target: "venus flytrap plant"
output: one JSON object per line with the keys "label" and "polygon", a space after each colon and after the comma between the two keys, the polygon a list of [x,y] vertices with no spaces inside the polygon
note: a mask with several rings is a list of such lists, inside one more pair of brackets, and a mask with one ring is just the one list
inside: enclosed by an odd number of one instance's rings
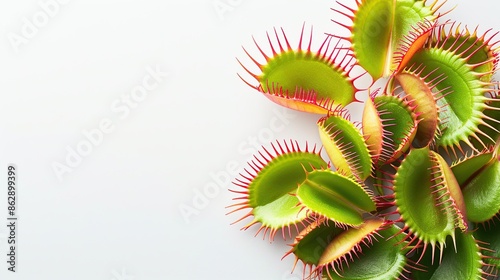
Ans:
{"label": "venus flytrap plant", "polygon": [[[381,143],[380,153],[376,155],[378,166],[391,163],[397,159],[405,152],[409,149],[411,143],[417,131],[418,121],[413,106],[399,97],[394,95],[380,95],[373,98],[372,102],[374,107],[374,111],[365,110],[363,114],[371,114],[367,116],[363,116],[363,132],[368,138],[372,138],[377,143]],[[368,128],[375,128],[373,131]],[[378,125],[381,127],[376,127]]]}
{"label": "venus flytrap plant", "polygon": [[[401,0],[357,0],[353,8],[338,1],[333,21],[352,32],[347,38],[330,33],[317,50],[312,50],[312,28],[307,44],[303,27],[297,49],[293,49],[283,30],[267,36],[271,52],[266,54],[256,42],[257,50],[265,61],[261,62],[244,49],[250,61],[262,71],[256,74],[238,60],[250,78],[239,75],[244,82],[277,104],[293,109],[322,115],[317,123],[322,149],[301,148],[295,141],[278,141],[269,148],[264,147],[234,183],[235,203],[228,207],[231,213],[246,211],[235,223],[248,221],[243,230],[259,224],[256,236],[261,232],[272,241],[280,231],[283,238],[294,237],[291,248],[284,256],[295,255],[295,264],[303,263],[303,279],[494,279],[500,267],[500,233],[497,220],[500,216],[500,120],[499,84],[493,80],[499,57],[495,33],[490,30],[481,35],[450,21],[440,22],[444,12],[439,12],[445,1]],[[361,124],[352,122],[345,106],[358,101],[356,96],[361,89],[355,86],[355,81],[366,73],[376,80],[382,77],[387,81],[384,89],[371,89],[371,84],[366,86],[370,93],[364,105]],[[360,75],[353,74],[356,67],[364,68]]]}
{"label": "venus flytrap plant", "polygon": [[405,158],[398,169],[394,179],[394,203],[397,208],[396,213],[400,213],[400,219],[396,222],[403,222],[405,226],[401,232],[407,235],[404,239],[410,239],[410,244],[414,244],[415,248],[423,244],[423,254],[430,243],[433,253],[437,244],[441,252],[445,246],[446,239],[449,235],[454,240],[456,227],[464,230],[468,229],[464,219],[465,209],[458,184],[451,171],[440,155],[427,148],[413,149]]}
{"label": "venus flytrap plant", "polygon": [[468,211],[468,219],[473,222],[480,223],[486,222],[490,220],[498,214],[500,210],[500,161],[495,157],[482,167],[480,171],[468,178],[462,190],[464,198]]}
{"label": "venus flytrap plant", "polygon": [[443,92],[435,90],[434,83],[439,83],[439,78],[444,79],[443,77],[437,76],[437,78],[429,82],[425,82],[427,76],[423,76],[419,69],[410,69],[396,75],[395,78],[406,95],[405,99],[416,108],[413,111],[417,116],[418,125],[416,135],[417,144],[422,147],[423,147],[433,144],[436,134],[438,134],[439,113],[439,109],[436,103],[439,98],[442,98]]}
{"label": "venus flytrap plant", "polygon": [[297,192],[297,196],[302,207],[308,211],[314,213],[315,216],[327,219],[335,223],[338,227],[347,228],[351,226],[357,227],[363,224],[367,215],[371,212],[376,210],[376,206],[369,191],[364,188],[364,186],[341,174],[330,170],[317,170],[307,174],[305,179],[299,186]]}
{"label": "venus flytrap plant", "polygon": [[[244,216],[240,220],[253,216],[253,220],[243,228],[246,229],[257,223],[262,223],[259,232],[264,229],[264,238],[268,231],[271,241],[278,231],[287,228],[289,232],[291,227],[303,222],[307,217],[306,213],[296,206],[299,202],[296,196],[292,194],[297,191],[297,183],[305,180],[308,171],[328,167],[327,163],[320,157],[319,152],[314,148],[310,152],[307,146],[303,152],[297,144],[291,141],[282,143],[278,142],[272,146],[274,154],[266,150],[257,157],[249,164],[251,169],[245,169],[245,173],[234,183],[243,190],[232,190],[240,196],[233,200],[242,201],[229,206],[235,208],[232,212],[247,209],[251,210]],[[285,230],[282,235],[285,236]]]}
{"label": "venus flytrap plant", "polygon": [[[485,116],[483,112],[487,107],[487,102],[492,100],[484,95],[492,90],[493,84],[488,80],[496,67],[497,54],[490,51],[487,42],[479,39],[471,40],[467,30],[463,35],[450,33],[446,34],[445,26],[442,26],[433,31],[438,35],[433,35],[426,45],[413,56],[410,64],[426,66],[422,69],[421,75],[425,76],[427,81],[444,76],[447,77],[435,85],[438,90],[447,91],[444,96],[436,100],[441,109],[439,113],[441,121],[440,126],[442,133],[437,140],[438,145],[448,149],[460,148],[461,141],[475,150],[469,138],[474,138],[486,147],[478,135],[490,137],[478,128],[480,124],[485,125]],[[491,144],[496,141],[489,139]]]}
{"label": "venus flytrap plant", "polygon": [[370,177],[372,160],[366,143],[363,139],[360,131],[354,123],[350,122],[346,112],[343,116],[332,115],[321,118],[318,122],[320,137],[327,153],[337,171],[345,175],[354,177],[361,182]]}
{"label": "venus flytrap plant", "polygon": [[425,1],[405,0],[356,0],[357,7],[351,8],[337,1],[342,9],[332,9],[339,14],[351,20],[351,25],[346,25],[335,19],[333,21],[351,31],[351,36],[343,38],[351,43],[353,52],[360,65],[369,72],[373,78],[388,77],[396,70],[402,70],[410,55],[424,43],[429,34],[431,23],[441,16],[435,14],[443,4],[436,0],[430,6],[425,6]]}
{"label": "venus flytrap plant", "polygon": [[[340,267],[342,273],[333,268],[326,272],[327,278],[339,280],[344,279],[351,279],[378,280],[391,279],[403,277],[408,270],[413,267],[412,263],[405,255],[409,250],[405,246],[406,244],[397,238],[389,239],[400,229],[395,226],[391,226],[386,228],[378,230],[368,242],[362,242],[354,249],[346,262],[345,268]],[[350,258],[353,253],[357,259]],[[337,243],[343,242],[345,240],[339,240]]]}
{"label": "venus flytrap plant", "polygon": [[447,245],[443,250],[439,262],[434,262],[432,254],[427,253],[420,262],[427,268],[424,270],[415,271],[412,275],[414,280],[437,279],[485,279],[489,276],[493,277],[494,275],[488,272],[493,268],[487,262],[489,258],[481,253],[488,249],[481,247],[486,245],[475,239],[472,233],[467,233],[457,232],[453,240],[448,239]]}
{"label": "venus flytrap plant", "polygon": [[304,32],[303,26],[297,50],[292,48],[285,33],[281,28],[283,39],[279,36],[275,28],[274,32],[278,47],[273,42],[267,33],[268,42],[272,51],[271,55],[266,54],[254,39],[255,45],[265,60],[265,64],[260,63],[244,49],[246,53],[257,67],[261,70],[261,74],[254,74],[240,62],[244,70],[259,83],[255,86],[240,76],[244,82],[253,88],[261,92],[268,98],[274,102],[289,108],[307,112],[325,114],[332,110],[339,105],[345,106],[352,102],[357,101],[355,95],[357,91],[353,83],[358,77],[351,77],[352,62],[356,59],[350,54],[345,52],[339,41],[332,47],[332,37],[326,37],[321,46],[315,53],[311,49],[313,31],[311,30],[309,42],[306,49],[303,48]]}

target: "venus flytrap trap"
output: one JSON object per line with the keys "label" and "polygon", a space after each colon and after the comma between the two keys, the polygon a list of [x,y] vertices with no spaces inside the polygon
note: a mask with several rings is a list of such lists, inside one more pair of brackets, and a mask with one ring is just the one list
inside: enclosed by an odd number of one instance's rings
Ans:
{"label": "venus flytrap trap", "polygon": [[[256,235],[262,233],[272,241],[280,231],[283,238],[293,237],[289,250],[284,257],[294,255],[296,264],[302,262],[303,279],[496,279],[500,264],[500,156],[500,107],[498,83],[493,80],[499,58],[497,34],[490,29],[481,35],[476,28],[472,31],[456,22],[441,20],[449,11],[440,11],[446,1],[398,0],[356,0],[353,8],[337,0],[333,22],[348,29],[351,35],[346,37],[329,34],[317,50],[312,50],[313,35],[312,28],[306,43],[303,27],[298,46],[295,50],[282,29],[267,36],[271,53],[266,53],[254,39],[258,52],[264,59],[264,63],[244,49],[250,60],[261,72],[254,73],[238,59],[246,74],[239,75],[244,82],[274,102],[288,108],[322,115],[317,122],[322,148],[310,148],[307,143],[301,147],[294,141],[278,141],[269,148],[264,147],[234,183],[235,202],[228,207],[231,213],[246,211],[235,223],[250,219],[243,229],[260,225]],[[382,78],[386,83],[385,88],[375,89],[367,84],[368,94],[360,123],[352,122],[346,106],[353,102],[360,102],[355,96],[362,90],[355,81],[363,75],[370,75],[375,82]],[[361,74],[353,74],[359,68],[365,69]],[[328,158],[323,158],[323,148]]]}
{"label": "venus flytrap trap", "polygon": [[311,49],[313,31],[311,30],[309,42],[307,48],[303,50],[304,32],[303,26],[297,50],[292,48],[285,32],[281,29],[283,38],[280,37],[275,28],[274,32],[278,46],[273,45],[270,35],[266,34],[273,56],[266,54],[255,40],[254,41],[260,53],[266,61],[266,65],[260,63],[243,48],[245,52],[261,71],[261,74],[254,74],[240,62],[242,66],[250,76],[259,83],[255,86],[242,77],[243,81],[253,88],[261,92],[268,98],[276,103],[289,108],[312,113],[326,114],[339,105],[345,106],[356,100],[355,95],[357,91],[353,83],[358,77],[350,77],[354,57],[345,52],[345,48],[339,45],[339,40],[332,48],[332,38],[328,37],[324,40],[320,48],[315,53]]}
{"label": "venus flytrap trap", "polygon": [[284,228],[289,228],[303,222],[307,217],[307,213],[296,206],[299,202],[295,195],[290,195],[297,192],[297,183],[305,180],[307,170],[311,171],[317,168],[327,168],[328,164],[320,157],[319,152],[314,148],[310,151],[307,146],[303,152],[297,143],[278,142],[272,146],[274,154],[266,150],[260,153],[260,157],[255,156],[254,160],[249,165],[251,170],[245,169],[246,174],[241,174],[241,178],[236,179],[235,184],[244,190],[232,190],[241,196],[234,199],[243,201],[230,206],[236,208],[230,212],[247,209],[251,210],[239,220],[253,216],[253,220],[243,228],[248,228],[257,223],[262,223],[259,231],[264,230],[264,236],[269,231],[271,241],[279,230],[283,230],[283,238],[285,233]]}

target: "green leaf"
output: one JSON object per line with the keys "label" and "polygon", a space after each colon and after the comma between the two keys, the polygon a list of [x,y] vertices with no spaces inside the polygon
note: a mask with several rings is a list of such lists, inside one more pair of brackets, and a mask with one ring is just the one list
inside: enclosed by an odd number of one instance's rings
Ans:
{"label": "green leaf", "polygon": [[[416,36],[411,36],[416,32],[420,31],[418,27],[426,21],[434,21],[435,17],[435,13],[434,4],[430,6],[425,6],[425,1],[411,0],[357,0],[357,10],[346,9],[354,12],[353,16],[348,16],[352,23],[352,34],[350,38],[353,51],[360,65],[367,70],[374,79],[384,76],[389,76],[398,66],[401,61],[401,51],[406,50],[417,40],[417,45],[422,45],[429,34],[427,29],[423,29],[421,33]],[[342,15],[347,15],[347,13],[336,10]],[[421,38],[419,36],[426,34]]]}
{"label": "green leaf", "polygon": [[452,279],[469,280],[484,279],[484,273],[482,270],[482,257],[480,249],[471,233],[465,233],[457,232],[454,240],[450,238],[447,240],[446,245],[440,248],[443,252],[441,262],[433,261],[433,253],[428,251],[422,260],[421,264],[425,266],[423,270],[415,270],[412,274],[414,280],[431,280]]}
{"label": "green leaf", "polygon": [[307,174],[307,179],[298,187],[297,196],[302,205],[311,211],[342,225],[358,226],[362,224],[364,220],[363,215],[376,209],[375,204],[370,195],[360,184],[353,180],[338,173],[328,170],[316,170]]}
{"label": "green leaf", "polygon": [[333,115],[331,116],[322,118],[318,122],[320,137],[324,147],[337,171],[347,176],[353,176],[363,182],[370,175],[372,162],[369,151],[362,135],[358,128],[345,117]]}
{"label": "green leaf", "polygon": [[[417,130],[417,118],[412,107],[405,101],[396,96],[383,95],[375,97],[373,100],[376,116],[374,116],[373,109],[366,109],[371,105],[367,102],[364,113],[369,115],[363,116],[363,132],[366,136],[368,145],[374,145],[378,148],[377,152],[381,152],[379,156],[374,158],[374,162],[379,166],[393,162],[409,149]],[[376,127],[376,125],[381,125],[381,127]],[[372,134],[374,138],[371,141]],[[382,145],[380,150],[380,141]],[[381,130],[382,136],[379,135]]]}
{"label": "green leaf", "polygon": [[[440,108],[439,117],[442,121],[439,126],[441,133],[437,141],[437,145],[447,148],[453,149],[460,146],[461,141],[474,148],[469,138],[474,138],[479,141],[482,142],[478,135],[485,135],[479,128],[479,125],[484,123],[485,116],[483,112],[487,106],[488,98],[483,95],[487,92],[491,90],[492,83],[482,81],[487,74],[483,72],[476,72],[476,65],[470,64],[469,59],[463,57],[455,44],[449,47],[439,41],[422,49],[413,56],[411,63],[422,66],[422,75],[426,82],[440,80],[435,86],[437,90],[441,92],[442,96],[437,98],[437,103]],[[495,142],[490,139],[490,143]],[[482,143],[483,147],[487,145]]]}
{"label": "green leaf", "polygon": [[331,223],[325,223],[316,221],[307,226],[304,230],[302,230],[296,238],[291,250],[284,257],[292,253],[296,256],[296,261],[300,260],[304,265],[312,267],[318,265],[320,258],[328,245],[333,239],[337,235],[343,231],[342,229],[337,227]]}
{"label": "green leaf", "polygon": [[347,262],[347,257],[352,257],[352,254],[357,254],[360,249],[360,244],[368,242],[373,242],[374,235],[380,230],[384,223],[383,219],[374,218],[367,220],[357,228],[349,228],[334,237],[334,238],[325,249],[319,261],[314,274],[320,275],[325,273],[329,276],[331,268],[333,270],[338,274],[337,268],[342,266],[343,261]]}
{"label": "green leaf", "polygon": [[385,73],[388,57],[392,56],[391,43],[391,35],[394,21],[395,7],[393,0],[365,0],[360,3],[353,20],[352,37],[351,37],[354,53],[361,66],[363,66],[375,79],[384,75]]}
{"label": "green leaf", "polygon": [[456,216],[456,224],[462,231],[466,231],[468,227],[466,216],[466,208],[464,198],[459,184],[447,162],[445,160],[441,155],[431,150],[431,157],[433,161],[433,173],[435,186],[433,186],[440,195],[441,204],[448,208],[447,210],[454,212]]}
{"label": "green leaf", "polygon": [[365,141],[367,145],[374,164],[379,164],[379,161],[382,154],[384,141],[383,137],[384,135],[384,131],[382,121],[378,112],[372,96],[369,97],[365,103],[362,118],[362,130],[364,135]]}
{"label": "green leaf", "polygon": [[274,154],[264,149],[264,152],[259,152],[261,158],[255,157],[255,160],[249,163],[250,169],[245,169],[247,174],[242,174],[240,179],[236,179],[235,184],[243,190],[233,190],[234,193],[242,195],[233,199],[243,201],[228,207],[236,207],[230,213],[247,209],[251,210],[235,223],[253,215],[253,220],[243,228],[246,229],[257,223],[262,223],[261,230],[265,229],[264,234],[270,229],[270,238],[273,239],[277,231],[285,227],[296,224],[302,221],[307,217],[306,213],[297,206],[299,202],[295,194],[298,185],[304,181],[306,177],[306,173],[316,169],[328,168],[328,165],[314,148],[311,152],[307,147],[305,151],[301,151],[297,143],[282,143],[277,142],[277,145],[273,145]]}
{"label": "green leaf", "polygon": [[469,220],[473,222],[484,222],[489,220],[499,213],[500,209],[500,162],[495,159],[487,164],[477,175],[470,179],[463,189],[463,194],[467,210]]}
{"label": "green leaf", "polygon": [[407,263],[407,259],[405,255],[408,250],[402,240],[401,236],[392,237],[398,233],[400,229],[395,226],[392,226],[387,229],[379,230],[377,239],[370,243],[367,242],[360,245],[360,253],[356,254],[359,255],[351,261],[339,271],[338,274],[331,270],[323,273],[323,276],[333,280],[378,280],[399,279],[403,270]]}
{"label": "green leaf", "polygon": [[440,171],[435,168],[435,164],[431,156],[431,151],[427,148],[415,149],[411,150],[399,167],[395,176],[394,183],[395,204],[407,229],[426,244],[431,244],[434,249],[435,243],[444,244],[447,236],[454,234],[456,214],[451,207],[444,207],[437,205],[442,203],[446,190],[441,190],[440,181],[436,182],[436,179],[441,175]]}
{"label": "green leaf", "polygon": [[484,152],[479,154],[466,158],[452,165],[452,170],[460,186],[463,188],[465,183],[472,178],[474,174],[475,174],[485,167],[488,162],[492,160],[494,154],[490,152]]}
{"label": "green leaf", "polygon": [[416,106],[414,113],[417,114],[418,126],[416,137],[422,147],[429,145],[435,138],[438,126],[438,109],[433,91],[432,90],[433,86],[425,82],[417,73],[406,72],[396,75],[396,78],[401,85],[404,91],[407,95],[410,102]]}
{"label": "green leaf", "polygon": [[292,49],[284,32],[281,40],[275,30],[277,45],[273,44],[268,34],[268,40],[273,54],[265,54],[256,42],[257,47],[265,59],[266,63],[260,63],[244,50],[261,71],[261,74],[254,74],[240,62],[245,71],[259,83],[254,85],[242,78],[248,85],[261,92],[272,101],[288,108],[306,112],[324,114],[332,111],[338,105],[345,106],[356,100],[355,95],[357,90],[354,85],[355,78],[350,77],[347,67],[351,67],[353,58],[338,46],[331,47],[331,38],[326,38],[320,48],[316,51],[311,50],[311,41],[305,50],[302,46],[304,31],[303,28],[298,49]]}

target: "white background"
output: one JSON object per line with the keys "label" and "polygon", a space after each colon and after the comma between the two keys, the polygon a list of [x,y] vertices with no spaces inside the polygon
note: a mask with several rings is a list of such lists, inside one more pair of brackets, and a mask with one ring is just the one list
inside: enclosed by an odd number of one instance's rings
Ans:
{"label": "white background", "polygon": [[[254,239],[255,228],[240,233],[242,223],[230,226],[241,214],[225,215],[232,196],[227,190],[235,174],[226,177],[228,164],[243,167],[252,154],[251,141],[269,147],[270,140],[294,138],[300,143],[319,144],[315,123],[318,116],[283,110],[241,82],[235,73],[244,73],[234,57],[238,57],[250,65],[240,46],[246,46],[252,54],[261,59],[251,39],[252,34],[268,51],[264,33],[275,27],[284,27],[292,44],[296,45],[302,23],[315,28],[315,44],[321,43],[325,32],[336,33],[339,29],[329,20],[336,15],[329,9],[338,6],[334,1],[318,0],[238,0],[187,0],[183,1],[137,0],[74,0],[58,5],[48,20],[29,32],[22,42],[12,40],[21,36],[24,28],[44,11],[41,4],[49,1],[26,1],[0,1],[0,187],[0,257],[0,279],[86,279],[109,280],[198,279],[300,279],[300,268],[290,275],[293,256],[280,261],[290,241],[277,240],[271,245],[260,236]],[[6,168],[11,162],[18,167],[18,270],[15,274],[7,271]],[[497,1],[489,0],[465,1],[449,0],[445,7],[459,6],[448,16],[484,31],[489,28],[500,30]],[[148,68],[170,73],[126,114],[116,110],[148,74]],[[68,155],[87,141],[82,131],[95,131],[103,120],[111,123],[112,131],[103,135],[79,161],[73,158],[72,167],[66,162]],[[65,164],[70,171],[59,175],[53,169],[56,164]],[[200,198],[213,183],[211,196],[205,200]],[[192,206],[190,215],[182,215],[180,209]]]}

